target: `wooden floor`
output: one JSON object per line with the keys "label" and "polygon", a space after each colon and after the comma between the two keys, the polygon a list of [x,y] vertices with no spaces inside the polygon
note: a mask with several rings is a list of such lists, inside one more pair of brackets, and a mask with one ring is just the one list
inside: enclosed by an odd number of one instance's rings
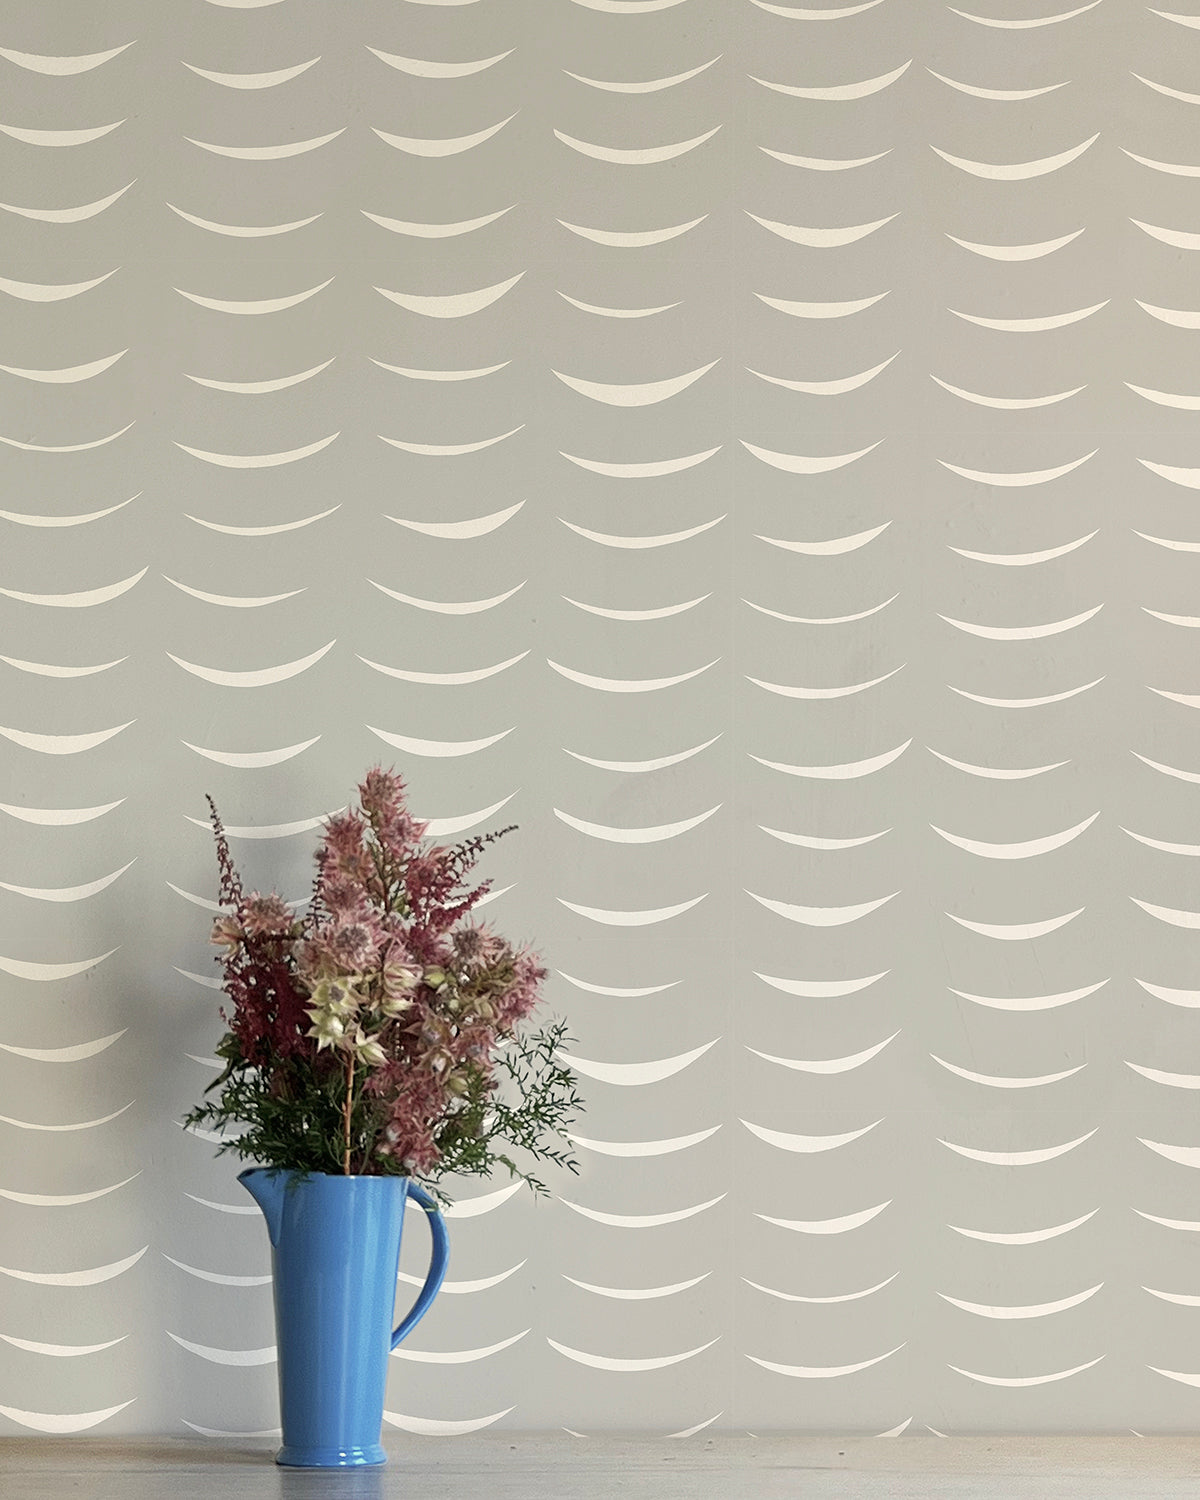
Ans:
{"label": "wooden floor", "polygon": [[323,1500],[594,1500],[855,1500],[1179,1500],[1200,1496],[1200,1437],[971,1437],[819,1438],[783,1435],[701,1434],[682,1440],[621,1433],[576,1437],[561,1431],[477,1434],[460,1438],[405,1438],[384,1432],[390,1462],[383,1468],[351,1471],[282,1470],[273,1463],[275,1444],[262,1440],[172,1439],[0,1438],[0,1495],[9,1500],[256,1500],[266,1497],[318,1497]]}

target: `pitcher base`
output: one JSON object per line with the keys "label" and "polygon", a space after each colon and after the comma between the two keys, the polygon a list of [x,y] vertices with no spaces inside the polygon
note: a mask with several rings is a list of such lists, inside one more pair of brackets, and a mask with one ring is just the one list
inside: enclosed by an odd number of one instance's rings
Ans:
{"label": "pitcher base", "polygon": [[337,1468],[357,1466],[379,1466],[387,1463],[387,1454],[380,1443],[370,1445],[342,1448],[330,1446],[309,1447],[290,1445],[282,1446],[276,1456],[275,1463],[281,1466],[315,1468]]}

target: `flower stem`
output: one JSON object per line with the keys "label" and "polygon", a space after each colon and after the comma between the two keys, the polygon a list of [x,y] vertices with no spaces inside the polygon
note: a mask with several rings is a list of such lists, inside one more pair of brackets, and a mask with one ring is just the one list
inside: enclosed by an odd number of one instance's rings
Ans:
{"label": "flower stem", "polygon": [[351,1136],[351,1121],[353,1102],[354,1060],[353,1053],[348,1053],[346,1060],[346,1090],[343,1114],[344,1136],[343,1175],[350,1175]]}

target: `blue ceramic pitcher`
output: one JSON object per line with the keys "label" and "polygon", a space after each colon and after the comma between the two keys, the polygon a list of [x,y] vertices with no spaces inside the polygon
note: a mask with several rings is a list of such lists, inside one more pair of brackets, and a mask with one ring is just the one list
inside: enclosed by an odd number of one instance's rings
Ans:
{"label": "blue ceramic pitcher", "polygon": [[[257,1167],[241,1172],[238,1179],[254,1197],[266,1219],[271,1244],[283,1443],[275,1462],[288,1467],[327,1468],[385,1464],[387,1457],[380,1440],[389,1355],[424,1315],[441,1286],[448,1265],[449,1244],[444,1220],[433,1198],[408,1176],[302,1174]],[[392,1328],[405,1204],[410,1194],[427,1213],[434,1243],[429,1271],[416,1302],[397,1328]]]}

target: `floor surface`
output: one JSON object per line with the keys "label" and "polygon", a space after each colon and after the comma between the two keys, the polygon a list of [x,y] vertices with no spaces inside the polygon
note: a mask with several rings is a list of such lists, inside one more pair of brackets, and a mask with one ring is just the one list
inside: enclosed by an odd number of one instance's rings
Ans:
{"label": "floor surface", "polygon": [[381,1469],[349,1471],[280,1470],[273,1462],[275,1444],[264,1440],[0,1438],[0,1494],[7,1500],[262,1500],[266,1497],[318,1497],[322,1500],[537,1500],[777,1500],[1114,1500],[1200,1500],[1200,1437],[968,1437],[822,1438],[787,1435],[702,1434],[683,1440],[617,1432],[580,1438],[559,1432],[513,1432],[416,1440],[383,1433],[390,1462]]}

